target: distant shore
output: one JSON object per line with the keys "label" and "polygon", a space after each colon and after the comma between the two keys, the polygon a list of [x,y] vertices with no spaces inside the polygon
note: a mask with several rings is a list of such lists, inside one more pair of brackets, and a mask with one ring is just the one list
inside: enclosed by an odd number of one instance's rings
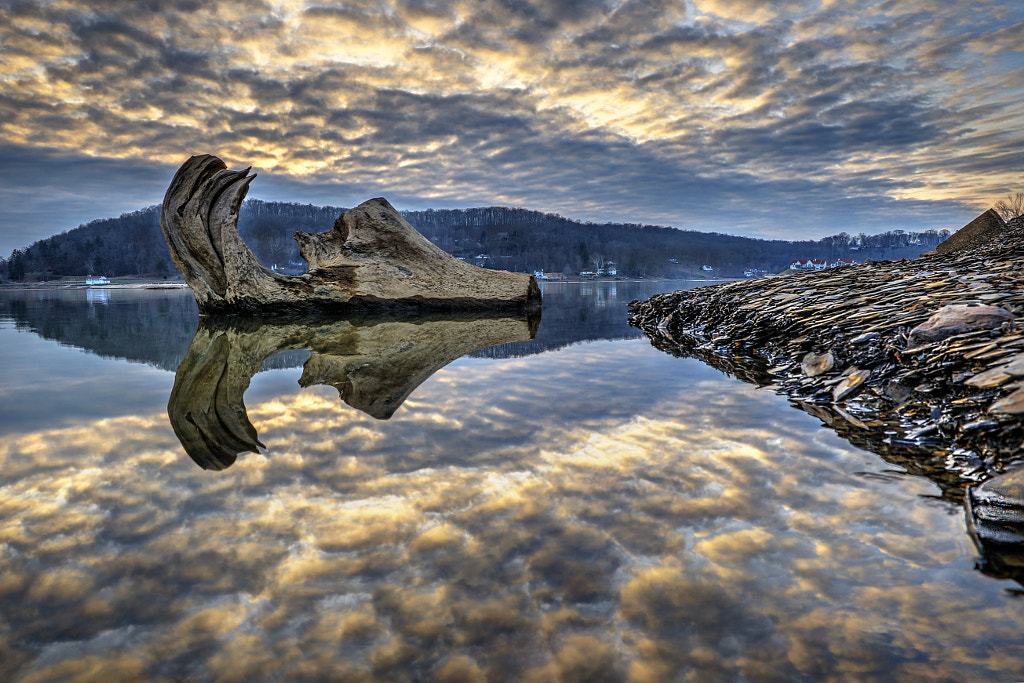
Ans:
{"label": "distant shore", "polygon": [[[1,283],[0,287],[27,289],[172,289],[188,288],[183,280],[134,280],[117,278],[109,284],[89,285],[77,280],[67,280],[29,283],[13,282]],[[666,278],[656,277],[634,278],[625,277],[619,278],[589,278],[568,277],[560,279],[537,279],[540,284],[571,284],[628,282],[632,283],[655,282],[702,282],[710,284],[735,281],[733,278]]]}
{"label": "distant shore", "polygon": [[113,282],[106,284],[92,285],[81,282],[54,281],[50,282],[28,283],[9,282],[0,284],[0,287],[19,289],[142,289],[179,289],[188,288],[184,281],[153,281],[134,281]]}

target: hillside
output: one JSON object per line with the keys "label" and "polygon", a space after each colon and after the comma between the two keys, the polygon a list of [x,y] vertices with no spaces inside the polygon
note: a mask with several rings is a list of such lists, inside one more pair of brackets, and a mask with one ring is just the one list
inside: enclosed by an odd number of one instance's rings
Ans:
{"label": "hillside", "polygon": [[[621,277],[685,277],[700,274],[739,278],[747,268],[779,273],[794,259],[854,259],[858,261],[913,257],[930,250],[948,235],[948,231],[929,230],[913,233],[895,230],[877,235],[850,235],[843,233],[813,241],[766,240],[651,225],[579,222],[557,215],[517,208],[491,207],[483,208],[402,212],[409,222],[441,248],[454,255],[486,267],[514,271],[574,274],[604,268],[613,261]],[[177,274],[159,228],[159,207],[153,206],[113,218],[100,219],[37,242],[0,260],[0,279],[18,281],[102,274],[111,277],[134,276],[167,277]],[[250,200],[243,204],[239,221],[239,232],[263,264],[296,274],[304,267],[292,236],[296,231],[319,232],[329,229],[343,208]]]}

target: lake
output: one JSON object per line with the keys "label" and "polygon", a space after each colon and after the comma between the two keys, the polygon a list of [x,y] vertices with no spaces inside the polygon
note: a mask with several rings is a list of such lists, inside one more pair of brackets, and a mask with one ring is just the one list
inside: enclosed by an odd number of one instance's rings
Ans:
{"label": "lake", "polygon": [[1020,584],[981,573],[960,502],[933,481],[853,445],[774,394],[734,379],[698,362],[662,354],[625,321],[628,301],[693,283],[547,283],[541,321],[511,317],[324,321],[310,324],[200,321],[188,290],[0,290],[0,681],[517,681],[1016,680],[1024,678],[1024,596]]}

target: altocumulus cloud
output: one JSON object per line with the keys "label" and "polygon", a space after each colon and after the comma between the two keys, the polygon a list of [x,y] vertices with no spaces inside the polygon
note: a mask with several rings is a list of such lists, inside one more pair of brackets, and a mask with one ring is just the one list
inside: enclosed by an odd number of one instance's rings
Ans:
{"label": "altocumulus cloud", "polygon": [[786,2],[641,0],[556,2],[552,0],[276,2],[104,2],[62,0],[46,3],[0,3],[0,125],[4,140],[0,229],[5,250],[80,222],[158,202],[173,168],[191,153],[209,152],[271,174],[253,189],[257,196],[345,205],[382,193],[406,208],[513,203],[587,219],[656,222],[693,228],[792,237],[903,227],[955,227],[1008,191],[1020,190],[1022,63],[1018,35],[1024,9],[1011,2]]}

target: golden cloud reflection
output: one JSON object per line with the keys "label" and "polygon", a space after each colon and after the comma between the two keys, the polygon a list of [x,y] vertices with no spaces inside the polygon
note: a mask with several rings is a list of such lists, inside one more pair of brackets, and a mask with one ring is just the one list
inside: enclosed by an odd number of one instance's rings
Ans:
{"label": "golden cloud reflection", "polygon": [[[873,455],[853,448],[771,395],[720,377],[709,368],[667,357],[637,341],[584,344],[519,360],[463,359],[420,383],[414,400],[387,422],[338,407],[325,386],[282,394],[273,372],[257,375],[247,396],[252,424],[269,435],[267,453],[247,456],[216,478],[183,461],[162,416],[131,416],[8,439],[1,443],[0,577],[0,678],[26,681],[120,679],[173,680],[547,680],[800,679],[1005,680],[1021,663],[1010,654],[1024,621],[997,584],[973,572],[962,522],[922,479],[883,480],[850,474],[886,465]],[[579,366],[626,369],[630,383],[617,372],[571,374]],[[366,448],[349,451],[349,435],[362,435]]]}

